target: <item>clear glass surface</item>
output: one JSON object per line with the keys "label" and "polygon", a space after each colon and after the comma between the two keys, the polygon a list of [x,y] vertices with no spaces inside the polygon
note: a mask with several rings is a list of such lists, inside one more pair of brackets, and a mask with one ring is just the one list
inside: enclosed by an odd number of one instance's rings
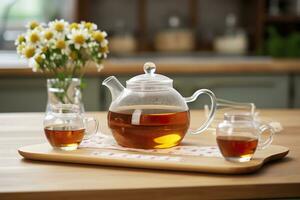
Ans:
{"label": "clear glass surface", "polygon": [[51,146],[57,149],[66,150],[73,150],[77,149],[79,145],[85,136],[89,136],[96,133],[98,128],[98,121],[94,118],[90,117],[88,118],[83,116],[78,105],[72,104],[58,104],[54,105],[50,105],[45,115],[44,120],[44,129],[45,135],[47,139]]}
{"label": "clear glass surface", "polygon": [[[253,114],[248,112],[229,112],[224,114],[224,120],[217,127],[216,136],[217,143],[222,154],[226,160],[239,162],[243,162],[250,161],[254,154],[257,149],[263,149],[270,145],[272,141],[274,132],[273,128],[268,125],[259,123],[260,122],[255,121]],[[262,139],[262,134],[268,132],[269,134],[268,138],[265,140]]]}
{"label": "clear glass surface", "polygon": [[[211,103],[208,119],[195,130],[189,130],[189,133],[196,134],[203,132],[210,124],[214,116],[216,106],[215,96],[210,90],[204,89],[197,90],[191,97],[183,98],[173,87],[173,80],[165,76],[155,73],[156,67],[154,63],[145,63],[144,68],[145,74],[139,75],[132,78],[126,82],[126,88],[113,76],[106,78],[102,84],[109,88],[112,96],[112,102],[109,108],[108,123],[117,142],[122,146],[137,148],[168,148],[179,144],[188,130],[190,122],[189,113],[189,109],[187,103],[195,101],[200,95],[205,94],[210,97]],[[140,144],[145,143],[145,145]]]}
{"label": "clear glass surface", "polygon": [[50,105],[51,106],[59,104],[74,104],[78,105],[81,113],[84,113],[84,107],[82,101],[82,96],[81,89],[80,84],[81,86],[81,80],[77,78],[74,78],[70,79],[61,80],[55,79],[47,79],[47,85],[48,97],[47,106],[46,110],[50,109]]}

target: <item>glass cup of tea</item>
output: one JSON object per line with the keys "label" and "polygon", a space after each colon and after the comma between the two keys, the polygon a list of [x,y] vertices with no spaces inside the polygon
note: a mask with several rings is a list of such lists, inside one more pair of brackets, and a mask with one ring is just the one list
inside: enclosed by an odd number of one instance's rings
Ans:
{"label": "glass cup of tea", "polygon": [[[259,122],[254,120],[253,114],[248,112],[229,112],[224,114],[224,120],[218,124],[216,131],[217,136],[216,138],[218,146],[224,158],[229,161],[238,162],[245,162],[250,161],[254,154],[257,149],[263,149],[269,146],[273,140],[273,136],[275,132],[273,128],[267,124],[263,124]],[[263,133],[268,133],[268,137],[265,139],[263,139]]]}
{"label": "glass cup of tea", "polygon": [[44,120],[44,131],[47,138],[52,147],[56,149],[67,150],[73,150],[77,149],[84,137],[89,137],[97,132],[99,123],[94,117],[84,117],[80,111],[79,105],[69,104],[60,104],[58,105],[51,105],[49,110],[46,113]]}

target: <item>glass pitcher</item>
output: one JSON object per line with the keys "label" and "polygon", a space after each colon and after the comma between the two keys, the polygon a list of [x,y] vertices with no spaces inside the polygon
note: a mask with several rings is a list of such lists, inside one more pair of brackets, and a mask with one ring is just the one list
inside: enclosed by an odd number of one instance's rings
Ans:
{"label": "glass pitcher", "polygon": [[44,121],[44,130],[46,138],[53,148],[63,150],[73,150],[77,149],[79,145],[84,138],[88,138],[96,133],[98,129],[98,121],[93,117],[84,117],[81,111],[79,106],[74,104],[58,104],[54,105],[50,105],[49,108],[45,114]]}
{"label": "glass pitcher", "polygon": [[155,73],[156,67],[154,63],[149,62],[144,64],[144,70],[145,74],[139,75],[132,78],[126,82],[126,88],[113,76],[107,77],[102,84],[108,87],[112,96],[112,101],[109,108],[108,119],[108,124],[117,143],[122,146],[133,148],[152,149],[169,148],[177,145],[181,142],[189,128],[190,122],[190,115],[187,103],[195,101],[200,95],[205,94],[209,96],[211,102],[207,120],[197,129],[188,131],[192,134],[197,134],[203,132],[212,122],[216,109],[216,98],[212,91],[205,89],[199,89],[190,97],[182,97],[173,87],[173,80],[165,76]]}
{"label": "glass pitcher", "polygon": [[[237,162],[246,162],[250,160],[253,156],[257,148],[258,149],[263,149],[267,147],[271,144],[275,130],[270,125],[262,123],[256,121],[252,113],[244,112],[229,112],[224,114],[224,120],[218,124],[216,134],[217,132],[217,138],[216,136],[217,143],[222,154],[226,160]],[[262,135],[267,132],[269,133],[267,139],[262,139]]]}

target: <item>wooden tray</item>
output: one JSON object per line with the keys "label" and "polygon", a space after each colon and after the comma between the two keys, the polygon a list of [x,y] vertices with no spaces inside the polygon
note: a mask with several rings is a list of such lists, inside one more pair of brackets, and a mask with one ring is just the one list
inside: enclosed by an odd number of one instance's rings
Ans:
{"label": "wooden tray", "polygon": [[127,151],[114,150],[94,148],[83,148],[73,151],[68,151],[54,150],[49,144],[45,143],[45,144],[34,145],[23,147],[18,150],[21,155],[25,158],[37,160],[61,162],[74,163],[89,164],[111,166],[131,167],[138,168],[158,169],[169,170],[204,172],[211,173],[234,174],[252,173],[256,171],[269,161],[283,158],[288,154],[289,150],[287,147],[272,145],[264,150],[256,151],[254,158],[250,161],[245,163],[235,163],[224,160],[223,158],[215,157],[187,156],[162,154],[146,153]]}

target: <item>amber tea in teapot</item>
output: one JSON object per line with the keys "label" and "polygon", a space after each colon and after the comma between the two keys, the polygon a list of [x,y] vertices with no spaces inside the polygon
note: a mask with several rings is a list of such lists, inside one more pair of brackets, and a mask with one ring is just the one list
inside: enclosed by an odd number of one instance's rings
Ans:
{"label": "amber tea in teapot", "polygon": [[167,148],[175,146],[179,144],[187,132],[190,122],[190,118],[189,111],[182,111],[174,106],[142,106],[126,107],[119,108],[118,111],[109,111],[108,116],[108,124],[112,131],[113,136],[120,145],[125,147],[146,149],[161,148]]}
{"label": "amber tea in teapot", "polygon": [[106,86],[110,90],[112,98],[112,102],[109,108],[108,117],[108,124],[117,143],[122,146],[133,148],[141,148],[145,149],[160,148],[168,148],[178,145],[182,140],[188,130],[190,123],[189,109],[186,103],[195,101],[200,95],[204,94],[209,96],[211,101],[210,111],[206,120],[197,130],[189,130],[189,133],[196,134],[203,132],[211,124],[216,108],[216,99],[214,94],[208,89],[199,89],[190,97],[182,97],[180,93],[173,88],[173,80],[163,75],[155,74],[156,68],[155,63],[145,63],[144,68],[145,73],[134,77],[126,81],[126,88],[119,82],[116,77],[112,76],[105,79],[102,84]]}

